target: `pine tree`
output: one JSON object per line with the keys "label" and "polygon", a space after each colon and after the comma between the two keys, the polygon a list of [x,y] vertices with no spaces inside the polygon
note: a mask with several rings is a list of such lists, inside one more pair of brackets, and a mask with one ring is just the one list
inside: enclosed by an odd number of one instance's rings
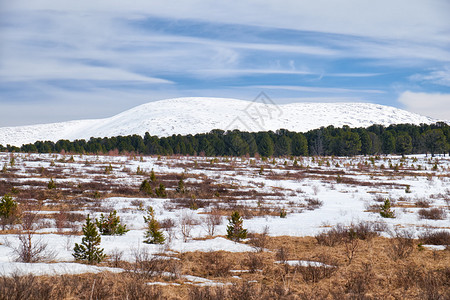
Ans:
{"label": "pine tree", "polygon": [[2,230],[5,230],[7,224],[11,224],[15,222],[18,218],[18,205],[16,201],[8,194],[6,194],[1,198],[0,203],[0,217],[2,228]]}
{"label": "pine tree", "polygon": [[273,141],[269,135],[268,133],[263,133],[260,140],[258,144],[258,150],[259,154],[263,156],[268,157],[272,156],[274,152],[274,145]]}
{"label": "pine tree", "polygon": [[176,190],[179,194],[180,193],[185,193],[185,187],[183,177],[179,180],[178,184],[178,188],[177,186]]}
{"label": "pine tree", "polygon": [[279,137],[276,144],[275,145],[275,155],[278,156],[287,156],[291,155],[291,139],[285,135]]}
{"label": "pine tree", "polygon": [[126,225],[122,225],[120,219],[120,218],[121,217],[117,216],[117,213],[115,209],[114,211],[110,213],[108,217],[106,217],[102,214],[101,213],[100,220],[96,219],[95,222],[99,230],[102,235],[123,235],[130,230],[126,229]]}
{"label": "pine tree", "polygon": [[243,228],[243,220],[238,211],[234,211],[229,219],[229,224],[227,227],[227,238],[232,240],[234,241],[238,241],[242,239],[245,239],[247,235],[247,230]]}
{"label": "pine tree", "polygon": [[151,182],[155,182],[156,180],[156,176],[154,171],[152,168],[150,176],[150,180]]}
{"label": "pine tree", "polygon": [[293,135],[291,145],[291,150],[293,155],[297,156],[308,155],[308,142],[306,138],[303,134],[299,133],[297,133]]}
{"label": "pine tree", "polygon": [[152,187],[151,186],[149,182],[147,181],[149,180],[145,180],[141,183],[140,187],[140,191],[149,195],[152,195],[153,193]]}
{"label": "pine tree", "polygon": [[53,179],[54,178],[51,178],[47,186],[49,188],[47,189],[52,189],[56,188],[56,184]]}
{"label": "pine tree", "polygon": [[395,214],[394,213],[391,209],[391,204],[389,199],[386,199],[381,207],[380,215],[385,218],[395,218]]}
{"label": "pine tree", "polygon": [[395,138],[392,134],[391,132],[386,132],[381,136],[382,142],[382,150],[384,154],[391,154],[395,152]]}
{"label": "pine tree", "polygon": [[412,152],[412,140],[410,136],[406,133],[402,133],[400,134],[399,134],[396,140],[396,151],[403,156]]}
{"label": "pine tree", "polygon": [[86,260],[89,264],[93,264],[101,262],[107,255],[103,254],[104,249],[99,247],[101,241],[101,237],[95,225],[91,220],[89,214],[86,219],[86,223],[82,229],[84,236],[81,244],[75,243],[74,251],[73,255],[76,260]]}
{"label": "pine tree", "polygon": [[153,207],[149,207],[147,212],[148,216],[144,216],[144,221],[147,225],[147,229],[145,233],[145,238],[144,243],[151,244],[162,244],[165,242],[165,238],[163,235],[162,231],[160,230],[160,226],[159,222],[155,219]]}
{"label": "pine tree", "polygon": [[156,192],[157,197],[164,198],[167,196],[166,191],[165,185],[161,183],[160,183],[159,187],[155,189],[155,194]]}

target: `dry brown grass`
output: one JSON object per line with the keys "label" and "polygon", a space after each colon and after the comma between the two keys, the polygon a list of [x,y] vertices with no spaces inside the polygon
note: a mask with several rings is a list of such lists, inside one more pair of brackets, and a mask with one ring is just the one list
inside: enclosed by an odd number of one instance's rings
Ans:
{"label": "dry brown grass", "polygon": [[[267,237],[268,241],[266,245],[269,251],[257,253],[203,252],[190,252],[177,255],[180,260],[161,260],[143,257],[137,264],[114,261],[109,264],[122,267],[129,271],[118,274],[104,273],[100,274],[70,275],[47,277],[27,277],[13,276],[12,278],[0,277],[0,294],[5,299],[16,299],[25,297],[31,299],[234,299],[444,299],[448,296],[450,273],[450,251],[441,251],[437,255],[428,250],[419,251],[419,247],[414,247],[409,256],[395,261],[386,250],[393,241],[379,236],[359,241],[359,249],[349,265],[344,244],[331,247],[318,244],[314,237],[284,237]],[[188,283],[181,277],[167,277],[164,272],[200,276],[226,285],[214,287],[200,287]],[[334,266],[330,268],[306,267],[297,267],[274,262],[278,260],[306,260],[322,262]],[[145,285],[153,281],[171,282],[181,284],[161,287]],[[230,270],[243,270],[239,272],[230,272]],[[284,254],[281,258],[279,248]],[[143,273],[144,269],[152,272]]]}

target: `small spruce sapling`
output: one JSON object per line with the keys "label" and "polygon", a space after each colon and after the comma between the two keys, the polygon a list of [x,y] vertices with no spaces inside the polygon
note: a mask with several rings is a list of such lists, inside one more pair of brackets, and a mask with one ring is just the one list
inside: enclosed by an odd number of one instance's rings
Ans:
{"label": "small spruce sapling", "polygon": [[410,188],[410,185],[407,185],[405,189],[405,193],[411,193],[412,192]]}
{"label": "small spruce sapling", "polygon": [[148,217],[144,216],[144,221],[146,224],[147,230],[146,228],[144,244],[145,243],[150,244],[164,244],[165,240],[165,238],[161,230],[160,229],[160,225],[158,221],[156,219],[154,215],[154,211],[152,207],[149,207],[147,211],[147,216]]}
{"label": "small spruce sapling", "polygon": [[158,188],[155,189],[155,194],[156,192],[157,197],[161,198],[165,198],[167,197],[165,185],[161,183],[160,183]]}
{"label": "small spruce sapling", "polygon": [[56,184],[53,179],[54,178],[51,178],[47,186],[50,191],[50,189],[54,189],[56,188]]}
{"label": "small spruce sapling", "polygon": [[383,218],[395,218],[395,214],[394,213],[391,209],[391,203],[389,199],[386,199],[383,205],[381,205],[381,209],[380,214]]}
{"label": "small spruce sapling", "polygon": [[120,218],[121,217],[117,216],[117,213],[115,209],[114,211],[110,213],[108,217],[106,217],[102,214],[101,213],[100,219],[96,219],[95,222],[99,230],[102,235],[123,235],[130,230],[126,229],[126,225],[122,225],[120,219]]}
{"label": "small spruce sapling", "polygon": [[229,219],[229,223],[227,227],[227,238],[232,240],[236,242],[247,237],[247,230],[243,228],[243,220],[238,211],[234,211]]}
{"label": "small spruce sapling", "polygon": [[86,219],[86,224],[82,228],[83,236],[81,244],[75,243],[74,251],[73,256],[76,260],[86,260],[89,264],[93,264],[101,262],[107,256],[103,253],[104,249],[99,247],[101,241],[101,237],[95,225],[91,220],[89,214]]}
{"label": "small spruce sapling", "polygon": [[156,176],[154,171],[152,168],[150,176],[150,181],[154,183],[156,180]]}
{"label": "small spruce sapling", "polygon": [[6,229],[6,225],[11,224],[12,224],[17,221],[19,217],[17,216],[19,215],[18,210],[18,203],[8,194],[6,194],[1,198],[0,203],[0,219],[2,227],[2,231]]}
{"label": "small spruce sapling", "polygon": [[185,187],[183,177],[179,180],[178,185],[176,189],[177,192],[183,194],[181,193],[185,193]]}
{"label": "small spruce sapling", "polygon": [[152,195],[153,194],[153,190],[148,180],[144,180],[141,184],[140,187],[140,191],[148,195]]}

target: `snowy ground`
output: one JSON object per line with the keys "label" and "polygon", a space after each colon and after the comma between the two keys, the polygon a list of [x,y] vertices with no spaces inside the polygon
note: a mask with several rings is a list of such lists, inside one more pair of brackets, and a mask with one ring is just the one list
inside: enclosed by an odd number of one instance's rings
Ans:
{"label": "snowy ground", "polygon": [[[226,239],[227,216],[223,213],[222,224],[217,226],[213,237],[209,236],[205,219],[213,207],[222,212],[230,212],[236,208],[244,214],[244,226],[250,232],[262,233],[266,226],[271,236],[312,236],[336,224],[366,221],[385,223],[391,230],[397,227],[412,229],[417,235],[429,227],[450,229],[449,215],[450,187],[450,158],[417,156],[362,157],[345,158],[321,157],[291,158],[263,161],[253,158],[157,157],[101,156],[78,156],[47,154],[14,154],[14,160],[8,153],[0,153],[0,167],[5,166],[7,171],[0,173],[1,197],[13,187],[21,191],[15,197],[19,202],[23,200],[35,200],[41,204],[38,213],[42,215],[33,238],[36,243],[47,244],[51,254],[50,261],[37,264],[24,264],[16,261],[15,251],[20,243],[17,234],[11,230],[0,235],[0,274],[24,273],[49,274],[99,272],[104,269],[75,263],[72,256],[74,243],[80,243],[82,236],[73,232],[79,231],[87,213],[94,217],[115,210],[130,230],[123,236],[102,236],[101,245],[111,257],[120,255],[123,260],[133,261],[137,252],[145,251],[151,254],[222,250],[234,252],[254,251],[252,247],[244,243],[236,243]],[[168,242],[164,245],[149,245],[143,243],[145,227],[143,216],[147,206],[152,206],[159,221],[170,219],[176,224],[164,232]],[[148,179],[152,168],[158,180],[165,183],[169,198],[147,197],[139,193],[139,186],[144,179]],[[445,216],[441,220],[421,219],[419,213],[421,200],[429,203],[429,208],[441,208]],[[57,226],[56,218],[63,206],[70,208],[70,213],[81,214],[81,220],[67,222],[63,228]],[[386,197],[391,200],[396,218],[390,219],[382,218],[376,209]],[[189,236],[184,238],[180,224],[187,218],[194,221]],[[186,193],[181,195],[174,191],[183,173]],[[58,187],[54,190],[45,191],[51,177]],[[99,200],[91,196],[96,190],[103,196]],[[127,187],[126,195],[121,195],[119,188]],[[286,211],[286,218],[279,217],[282,210]],[[104,171],[111,163],[112,171]],[[102,190],[106,186],[112,190]],[[316,207],[312,203],[320,202]]]}

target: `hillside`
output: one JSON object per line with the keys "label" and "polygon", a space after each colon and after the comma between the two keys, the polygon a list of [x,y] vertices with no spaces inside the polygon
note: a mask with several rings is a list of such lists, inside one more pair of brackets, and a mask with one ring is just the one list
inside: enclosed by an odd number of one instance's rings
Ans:
{"label": "hillside", "polygon": [[40,140],[56,141],[60,139],[88,139],[92,137],[106,137],[135,134],[143,135],[147,130],[151,135],[164,136],[169,136],[173,134],[192,134],[208,132],[214,129],[239,129],[243,131],[252,131],[275,130],[282,128],[293,131],[302,132],[321,127],[331,125],[338,127],[345,125],[352,127],[365,127],[375,124],[387,125],[406,123],[416,124],[437,122],[437,120],[392,107],[366,103],[298,103],[279,105],[266,104],[226,98],[178,98],[146,103],[109,118],[93,120],[82,120],[48,124],[0,128],[0,144],[5,145],[9,144],[18,146]]}

